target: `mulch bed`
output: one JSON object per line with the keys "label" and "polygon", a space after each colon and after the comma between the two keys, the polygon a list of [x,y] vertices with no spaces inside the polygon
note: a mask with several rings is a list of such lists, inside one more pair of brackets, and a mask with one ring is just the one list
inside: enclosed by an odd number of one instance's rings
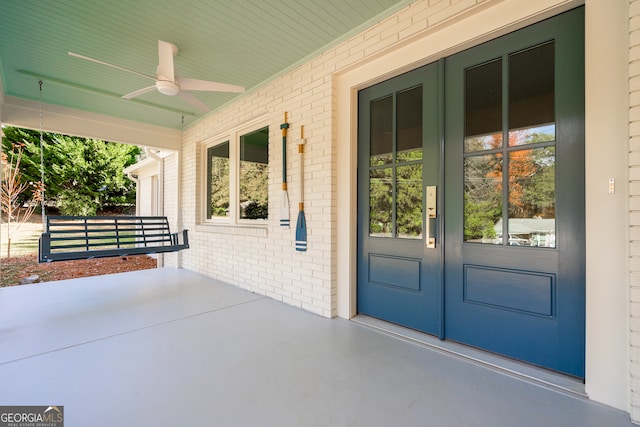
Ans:
{"label": "mulch bed", "polygon": [[16,286],[30,282],[34,283],[69,279],[149,269],[156,268],[158,262],[154,258],[144,255],[109,258],[104,258],[85,260],[65,261],[39,264],[37,260],[37,254],[7,258],[0,258],[0,287]]}

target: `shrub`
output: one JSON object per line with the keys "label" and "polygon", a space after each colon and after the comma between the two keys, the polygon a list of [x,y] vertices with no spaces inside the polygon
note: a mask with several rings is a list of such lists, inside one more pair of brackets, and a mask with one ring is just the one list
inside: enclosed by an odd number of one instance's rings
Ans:
{"label": "shrub", "polygon": [[86,194],[78,194],[74,191],[64,190],[59,193],[57,200],[57,207],[59,210],[61,215],[74,216],[91,216],[96,215],[98,205],[96,201]]}

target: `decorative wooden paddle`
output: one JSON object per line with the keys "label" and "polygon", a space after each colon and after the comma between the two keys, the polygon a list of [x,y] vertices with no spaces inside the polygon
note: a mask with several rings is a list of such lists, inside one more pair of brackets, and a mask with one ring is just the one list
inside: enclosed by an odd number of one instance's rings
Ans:
{"label": "decorative wooden paddle", "polygon": [[282,181],[282,196],[280,211],[280,225],[283,227],[289,228],[290,224],[289,209],[290,211],[289,200],[287,190],[286,158],[287,146],[286,147],[287,132],[289,125],[287,121],[287,112],[284,112],[284,123],[280,127],[282,131],[282,172],[283,176]]}
{"label": "decorative wooden paddle", "polygon": [[299,212],[296,227],[296,251],[307,251],[307,230],[304,209],[304,184],[303,186],[304,178],[304,161],[303,157],[305,140],[303,126],[301,126],[301,138],[298,144],[298,150],[300,161],[300,193]]}

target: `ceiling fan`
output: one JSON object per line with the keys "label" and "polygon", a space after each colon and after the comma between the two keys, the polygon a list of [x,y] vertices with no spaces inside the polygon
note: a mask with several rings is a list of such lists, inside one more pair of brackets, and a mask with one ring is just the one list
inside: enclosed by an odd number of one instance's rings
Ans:
{"label": "ceiling fan", "polygon": [[181,77],[176,76],[174,64],[174,57],[178,52],[178,47],[172,43],[158,40],[158,51],[159,63],[157,67],[156,76],[152,76],[123,67],[68,51],[68,55],[123,71],[138,75],[155,81],[155,84],[135,91],[122,96],[123,99],[131,99],[156,89],[162,94],[170,96],[177,95],[195,107],[204,112],[208,112],[209,108],[193,94],[187,91],[206,91],[240,93],[244,92],[244,88],[236,85],[214,82]]}

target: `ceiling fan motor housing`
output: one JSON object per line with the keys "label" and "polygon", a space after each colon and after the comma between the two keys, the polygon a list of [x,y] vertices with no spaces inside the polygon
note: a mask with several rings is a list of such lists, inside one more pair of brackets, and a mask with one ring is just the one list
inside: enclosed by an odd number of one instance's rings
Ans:
{"label": "ceiling fan motor housing", "polygon": [[157,80],[155,85],[158,91],[162,94],[170,96],[173,96],[178,94],[180,90],[178,84],[172,81],[166,80],[161,80]]}

